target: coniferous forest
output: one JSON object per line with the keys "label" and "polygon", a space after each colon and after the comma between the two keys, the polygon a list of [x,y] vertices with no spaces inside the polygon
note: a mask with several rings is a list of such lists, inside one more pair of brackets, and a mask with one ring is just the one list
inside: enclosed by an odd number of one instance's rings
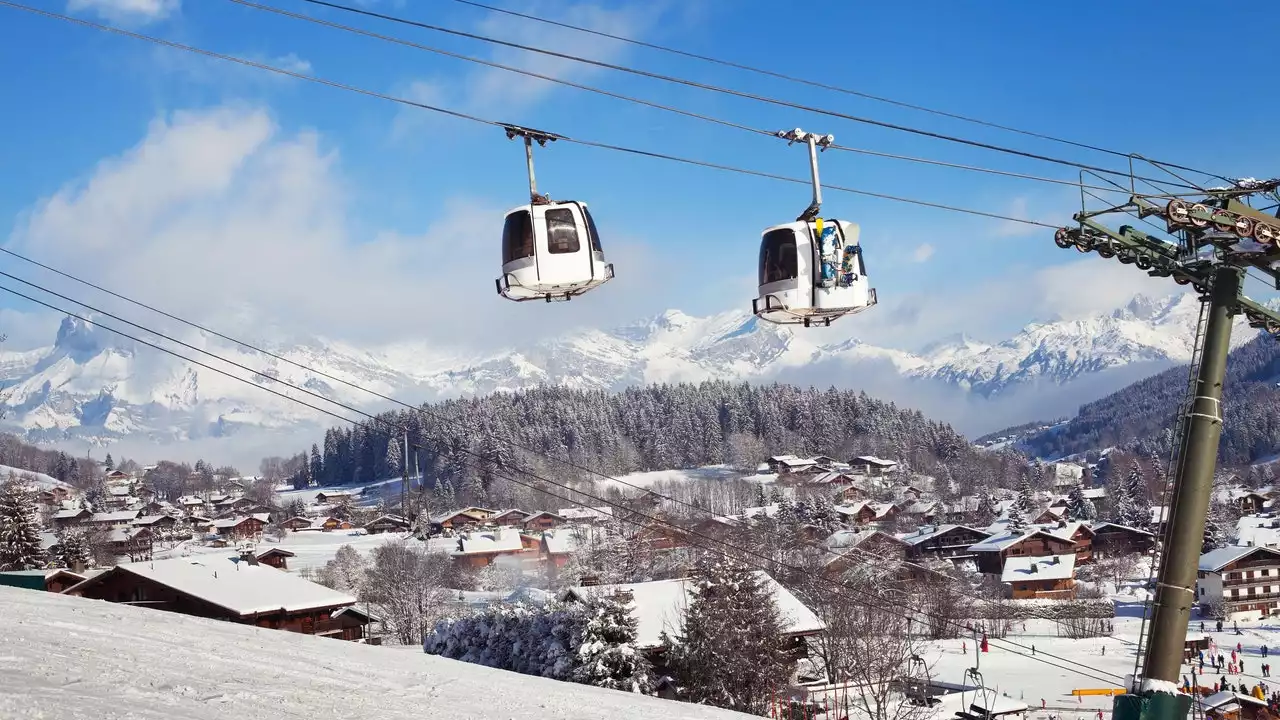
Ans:
{"label": "coniferous forest", "polygon": [[[1128,386],[1108,396],[1081,406],[1076,416],[1064,425],[1031,437],[1024,442],[1030,453],[1042,457],[1053,457],[1116,447],[1143,455],[1168,453],[1168,437],[1179,407],[1187,392],[1189,368],[1184,365],[1157,374]],[[1269,336],[1260,336],[1232,352],[1228,361],[1224,392],[1224,430],[1221,440],[1219,460],[1225,466],[1240,466],[1280,452],[1280,345]]]}
{"label": "coniferous forest", "polygon": [[[386,412],[376,421],[329,429],[310,454],[307,480],[322,485],[372,482],[401,474],[402,440],[395,428],[407,427],[412,457],[429,485],[447,481],[460,488],[467,482],[485,481],[486,468],[517,465],[548,470],[560,479],[577,479],[560,464],[547,464],[544,456],[568,460],[592,471],[614,476],[636,471],[695,467],[723,463],[749,469],[772,453],[823,454],[845,459],[853,455],[876,454],[902,461],[914,470],[965,479],[964,485],[1006,485],[1001,475],[1024,467],[1024,462],[1001,454],[978,454],[967,440],[947,425],[926,419],[922,414],[849,390],[801,388],[778,384],[759,386],[716,381],[697,384],[652,385],[613,393],[550,387],[424,405],[422,411]],[[527,452],[513,449],[511,443],[529,448]]]}

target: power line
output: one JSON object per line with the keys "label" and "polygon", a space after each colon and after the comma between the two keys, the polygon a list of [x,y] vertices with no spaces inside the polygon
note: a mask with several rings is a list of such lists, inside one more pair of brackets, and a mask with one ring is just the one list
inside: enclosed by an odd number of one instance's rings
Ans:
{"label": "power line", "polygon": [[[645,106],[707,122],[772,138],[777,137],[774,132],[648,100],[561,78],[438,48],[416,42],[310,16],[246,0],[230,0],[247,7],[375,39],[522,75]],[[883,158],[1041,182],[1105,191],[1110,189],[1072,181],[943,161],[832,144],[829,149]]]}
{"label": "power line", "polygon": [[[400,104],[500,128],[508,127],[510,123],[496,121],[437,106],[427,104],[231,55],[224,54],[36,8],[4,0],[0,0],[0,5],[73,23],[99,30],[150,42],[164,46],[267,71]],[[795,184],[810,185],[812,180],[796,178],[650,151],[548,133],[559,141],[746,175]],[[1057,225],[943,204],[835,185],[823,185],[825,189],[944,210],[1052,229],[1057,229]]]}
{"label": "power line", "polygon": [[[1036,160],[1130,178],[1130,173],[1075,162],[1063,159],[926,130],[825,109],[666,75],[485,36],[344,5],[323,0],[301,0],[307,3],[462,37],[605,68],[717,93],[861,123]],[[229,0],[242,5],[253,5],[245,0]],[[1186,185],[1186,189],[1199,189],[1193,185]]]}
{"label": "power line", "polygon": [[[607,38],[634,45],[750,72],[808,86],[840,93],[1014,133],[1126,158],[1132,154],[1089,144],[1017,128],[960,114],[944,111],[855,90],[785,74],[739,63],[677,49],[567,23],[468,0],[452,0],[458,3],[484,9],[490,11]],[[1162,163],[1168,167],[1197,173],[1218,179],[1227,180],[1223,176],[1171,163]]]}
{"label": "power line", "polygon": [[[363,416],[374,422],[395,425],[393,422],[341,402],[327,398],[320,394],[308,389],[266,374],[259,370],[226,358],[211,351],[191,345],[159,331],[152,329],[86,303],[11,274],[0,271],[0,276],[7,277],[58,298],[63,299],[105,316],[139,329],[158,337],[218,360],[227,364],[284,385],[307,395]],[[49,308],[53,309],[123,336],[152,348],[157,349],[199,366],[256,387],[262,387],[249,380],[185,356],[172,350],[104,325],[100,322],[67,311],[4,286],[0,286],[2,290]],[[501,438],[494,438],[512,446],[550,460],[563,463],[633,488],[649,492],[679,504],[694,508],[708,515],[712,514],[693,505],[640,487],[619,478],[613,478],[581,466],[550,456]],[[354,422],[349,418],[280,392],[264,388],[276,395],[347,422]],[[724,544],[741,552],[742,549],[701,533],[673,524],[668,521],[650,516],[643,516],[650,520],[667,525],[681,533],[707,538]],[[612,502],[570,487],[556,483],[544,477],[525,472],[543,482],[549,482],[565,489],[617,507],[623,507]],[[855,547],[852,551],[857,551],[870,558],[888,562],[892,560]],[[442,424],[448,424],[438,416],[421,408],[416,408],[417,412],[424,414]],[[767,561],[792,570],[802,569],[781,563],[766,557]],[[484,460],[473,451],[465,448],[459,448],[465,453]],[[1049,657],[1053,657],[1068,662],[1074,662],[1049,653],[1041,653]],[[912,607],[914,611],[927,615],[928,613],[918,608]],[[903,562],[907,565],[928,569],[910,562]],[[398,426],[399,431],[407,432],[407,426]],[[690,544],[703,549],[712,549],[692,543]],[[1027,647],[1008,640],[1012,644],[1024,648]],[[759,553],[750,552],[748,553],[763,558]],[[358,385],[346,383],[362,390]],[[973,597],[980,601],[987,601],[979,597]],[[406,405],[402,402],[391,399],[399,404]],[[123,296],[116,296],[128,300]],[[1099,679],[1094,675],[1092,679]],[[377,395],[371,391],[365,391]],[[168,315],[177,319],[176,316]]]}
{"label": "power line", "polygon": [[[391,425],[399,433],[408,431],[407,425],[400,425],[377,415],[371,414],[350,405],[343,404],[343,402],[335,401],[320,395],[305,388],[296,386],[296,384],[290,383],[286,380],[275,378],[256,369],[251,368],[236,361],[230,360],[211,351],[185,343],[165,334],[140,324],[131,322],[131,320],[122,318],[118,315],[111,314],[80,301],[51,290],[39,284],[30,282],[11,274],[5,273],[0,273],[6,277],[14,279],[36,289],[54,296],[81,306],[87,309],[132,326],[170,342],[178,343],[178,345],[189,348],[198,352],[198,354],[206,355],[238,368],[254,374],[258,377],[268,378],[273,382],[282,384],[286,387],[296,389],[306,395],[319,398],[324,401],[362,416],[376,423]],[[250,385],[250,386],[264,389],[274,395],[307,407],[311,409],[349,423],[354,423],[352,420],[331,410],[327,410],[323,407],[317,406],[308,402],[281,392],[260,385],[247,378],[241,377],[224,369],[220,369],[182,354],[167,347],[161,346],[154,342],[146,341],[141,338],[101,323],[100,320],[91,319],[86,316],[76,314],[57,306],[51,304],[20,292],[16,291],[9,287],[0,286],[0,291],[8,292],[23,299],[59,312],[80,320],[85,323],[91,324],[114,333],[145,346],[150,347],[183,360],[211,371]],[[545,483],[553,484],[553,486],[560,487],[570,492],[590,498],[593,500],[606,503],[610,506],[633,512],[641,517],[654,523],[662,524],[686,536],[691,536],[708,539],[738,552],[744,552],[748,555],[754,556],[764,560],[769,565],[779,566],[778,568],[788,569],[798,571],[805,571],[793,565],[788,565],[783,562],[779,562],[757,552],[748,550],[727,542],[717,538],[713,538],[702,533],[697,532],[688,528],[682,528],[668,520],[644,514],[630,509],[617,503],[578,489],[569,487],[550,479],[526,470],[520,470],[521,474],[535,479]],[[465,454],[473,456],[482,461],[485,459],[480,455],[466,447],[457,448]],[[915,607],[908,606],[912,610],[926,616],[932,616],[937,619],[938,615],[929,614],[929,612]],[[701,544],[690,542],[691,546],[698,547],[702,550],[706,550],[717,552],[716,548],[708,547]],[[545,489],[532,486],[528,484],[518,482],[516,483],[534,490],[541,492],[547,492]],[[1042,653],[1044,655],[1067,662],[1074,662],[1056,656],[1051,653]],[[610,478],[631,487],[637,487],[619,478]],[[1010,641],[1002,641],[1013,646],[1027,648],[1021,644]],[[830,584],[837,588],[841,588],[841,586],[831,580],[826,580],[827,584]],[[890,606],[895,614],[906,617],[895,607]],[[1081,674],[1093,679],[1100,679],[1095,675]],[[553,457],[537,454],[552,460],[558,460]],[[638,523],[633,523],[640,527],[644,527],[644,524]],[[444,442],[437,438],[431,438],[440,443]],[[424,409],[419,409],[423,413],[430,416]],[[584,502],[578,501],[579,505],[586,506]],[[428,437],[425,432],[422,432],[422,436]],[[991,639],[991,642],[996,643],[996,639]],[[861,601],[866,602],[865,598],[861,598]],[[1104,670],[1099,673],[1107,674]],[[516,481],[511,478],[506,478],[509,480]],[[1120,678],[1119,674],[1114,676]],[[869,603],[869,605],[874,605],[874,603]]]}

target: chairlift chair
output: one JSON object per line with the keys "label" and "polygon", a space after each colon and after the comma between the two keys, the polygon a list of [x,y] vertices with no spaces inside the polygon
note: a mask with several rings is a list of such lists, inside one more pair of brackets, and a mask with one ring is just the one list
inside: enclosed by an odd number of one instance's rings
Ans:
{"label": "chairlift chair", "polygon": [[812,203],[795,221],[767,228],[762,235],[759,258],[758,296],[752,302],[753,314],[768,322],[809,326],[828,326],[835,319],[862,311],[877,303],[876,291],[870,285],[860,242],[860,229],[857,223],[835,219],[824,219],[819,216],[822,200],[817,161],[817,148],[830,146],[833,136],[819,136],[797,129],[778,133],[779,137],[806,143],[809,151],[813,192]]}
{"label": "chairlift chair", "polygon": [[520,302],[533,300],[566,301],[601,285],[614,277],[613,264],[606,262],[594,220],[585,203],[571,200],[555,201],[537,192],[532,155],[532,142],[542,145],[557,138],[547,134],[515,127],[507,127],[508,138],[519,136],[524,140],[530,188],[530,203],[506,212],[502,240],[502,274],[496,281],[497,293],[508,299]]}

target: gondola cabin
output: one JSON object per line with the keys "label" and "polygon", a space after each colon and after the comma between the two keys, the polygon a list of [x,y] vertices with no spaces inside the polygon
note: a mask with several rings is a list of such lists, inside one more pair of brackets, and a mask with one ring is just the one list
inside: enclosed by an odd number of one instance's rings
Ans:
{"label": "gondola cabin", "polygon": [[614,277],[612,264],[606,262],[595,223],[586,205],[576,201],[558,201],[525,205],[508,212],[505,217],[502,242],[502,276],[496,280],[498,293],[511,300],[520,301],[543,299],[547,301],[571,299],[603,284]]}
{"label": "gondola cabin", "polygon": [[764,231],[760,247],[758,297],[753,300],[753,313],[767,321],[781,324],[828,325],[837,318],[862,311],[876,304],[876,291],[870,286],[859,240],[860,226],[850,221],[814,219],[807,221],[802,220],[768,228]]}

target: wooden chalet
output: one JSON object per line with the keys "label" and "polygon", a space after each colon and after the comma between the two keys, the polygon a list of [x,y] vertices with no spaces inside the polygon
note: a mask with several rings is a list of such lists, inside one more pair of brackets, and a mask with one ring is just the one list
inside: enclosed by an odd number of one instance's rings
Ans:
{"label": "wooden chalet", "polygon": [[261,563],[251,553],[243,555],[225,555],[211,554],[146,562],[123,564],[69,588],[67,594],[202,617],[307,634],[354,639],[347,622],[334,622],[333,614],[356,603],[355,598]]}
{"label": "wooden chalet", "polygon": [[292,531],[306,530],[312,528],[313,519],[301,516],[296,516],[282,522],[280,526]]}
{"label": "wooden chalet", "polygon": [[137,562],[151,558],[155,537],[154,533],[146,527],[136,528],[113,528],[107,536],[107,544],[112,553],[118,557],[127,557],[133,562]]}
{"label": "wooden chalet", "polygon": [[793,455],[782,455],[772,456],[767,459],[766,463],[770,471],[779,475],[786,475],[816,467],[818,463],[812,459],[803,459]]}
{"label": "wooden chalet", "polygon": [[382,515],[367,523],[362,527],[368,534],[379,534],[389,532],[406,532],[412,528],[412,523],[408,520],[400,516],[387,514],[389,515]]}
{"label": "wooden chalet", "polygon": [[329,492],[318,492],[315,496],[315,502],[321,504],[331,504],[339,502],[354,501],[356,496],[352,492],[342,491],[331,491]]}
{"label": "wooden chalet", "polygon": [[1094,532],[1093,547],[1095,554],[1100,557],[1108,557],[1135,554],[1147,554],[1155,547],[1155,535],[1148,531],[1107,522],[1096,524],[1092,526]]}
{"label": "wooden chalet", "polygon": [[274,547],[257,553],[256,558],[259,563],[281,570],[288,570],[288,559],[297,556],[292,552],[278,547]]}
{"label": "wooden chalet", "polygon": [[1094,531],[1087,523],[1059,521],[1057,527],[1048,529],[1049,533],[1070,539],[1073,543],[1073,550],[1076,556],[1076,566],[1087,564],[1093,561],[1093,542],[1095,535]]}
{"label": "wooden chalet", "polygon": [[71,493],[67,488],[60,486],[55,486],[51,488],[39,491],[38,496],[38,502],[47,506],[57,507],[63,502],[70,499]]}
{"label": "wooden chalet", "polygon": [[902,510],[894,503],[884,503],[861,501],[848,506],[837,505],[833,508],[845,523],[860,525],[876,522],[885,522],[896,516]]}
{"label": "wooden chalet", "polygon": [[1043,511],[1032,520],[1033,524],[1054,524],[1065,520],[1065,508],[1058,506],[1051,506]]}
{"label": "wooden chalet", "polygon": [[211,526],[215,533],[225,537],[241,539],[256,537],[263,532],[267,523],[265,519],[258,516],[243,516],[214,520]]}
{"label": "wooden chalet", "polygon": [[1262,511],[1265,504],[1269,501],[1267,497],[1257,492],[1251,491],[1246,491],[1234,496],[1233,501],[1239,508],[1240,512],[1244,515],[1252,515]]}
{"label": "wooden chalet", "polygon": [[171,531],[176,523],[176,518],[166,515],[151,515],[141,516],[135,519],[132,523],[134,527],[146,527],[154,531]]}
{"label": "wooden chalet", "polygon": [[823,575],[830,577],[838,576],[854,568],[866,566],[879,560],[904,560],[907,556],[908,547],[906,543],[890,534],[876,530],[842,531],[832,534],[825,542],[829,555],[823,569]]}
{"label": "wooden chalet", "polygon": [[852,472],[862,475],[871,476],[879,476],[891,473],[897,469],[898,462],[873,456],[857,456],[848,462]]}
{"label": "wooden chalet", "polygon": [[1025,556],[1008,558],[1001,574],[1001,581],[1010,586],[1011,596],[1015,599],[1069,599],[1075,597],[1075,553],[1032,557]]}
{"label": "wooden chalet", "polygon": [[457,547],[453,554],[455,562],[468,567],[481,568],[497,562],[500,557],[510,556],[523,560],[522,556],[529,552],[521,533],[513,528],[501,528],[489,531],[465,531],[457,539]]}
{"label": "wooden chalet", "polygon": [[87,525],[110,528],[113,527],[130,527],[135,519],[139,516],[139,512],[135,510],[123,510],[125,511],[103,512],[96,512],[82,522]]}
{"label": "wooden chalet", "polygon": [[907,546],[907,558],[913,560],[935,559],[956,562],[975,558],[976,553],[970,549],[975,545],[984,541],[992,535],[988,532],[963,525],[949,524],[945,525],[927,525],[899,537]]}
{"label": "wooden chalet", "polygon": [[88,509],[80,508],[81,509],[63,510],[55,512],[52,516],[51,521],[55,529],[60,530],[78,525],[89,520],[94,515]]}
{"label": "wooden chalet", "polygon": [[436,515],[431,518],[432,525],[444,529],[458,529],[470,525],[479,525],[484,523],[497,512],[489,509],[474,507],[469,507]]}
{"label": "wooden chalet", "polygon": [[495,525],[501,527],[522,527],[527,519],[532,516],[532,513],[514,508],[498,512],[488,518],[489,524]]}
{"label": "wooden chalet", "polygon": [[127,482],[133,479],[130,474],[119,470],[113,470],[106,473],[104,479],[107,482]]}
{"label": "wooden chalet", "polygon": [[534,532],[553,529],[567,523],[566,519],[554,513],[547,511],[541,511],[528,516],[523,523],[523,528],[529,532]]}
{"label": "wooden chalet", "polygon": [[24,588],[56,593],[61,593],[66,589],[86,579],[82,573],[62,568],[55,569],[44,569],[0,572],[0,586],[6,586]]}
{"label": "wooden chalet", "polygon": [[973,545],[968,550],[975,555],[979,572],[1000,575],[1007,560],[1012,557],[1045,557],[1053,555],[1074,554],[1075,543],[1069,538],[1057,536],[1044,530],[1035,529],[1020,533],[1006,531]]}

